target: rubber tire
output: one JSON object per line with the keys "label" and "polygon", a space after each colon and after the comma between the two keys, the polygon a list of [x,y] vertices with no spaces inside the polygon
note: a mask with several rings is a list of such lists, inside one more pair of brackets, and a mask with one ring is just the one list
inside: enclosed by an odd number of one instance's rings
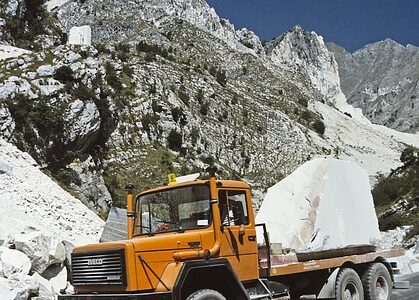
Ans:
{"label": "rubber tire", "polygon": [[289,296],[290,300],[299,300],[302,294],[298,293],[289,293]]}
{"label": "rubber tire", "polygon": [[364,293],[362,283],[360,278],[356,271],[351,268],[342,268],[339,272],[337,276],[335,285],[336,299],[339,300],[346,300],[345,296],[344,298],[345,290],[350,290],[346,288],[349,284],[351,289],[356,290],[359,297],[354,299],[360,300],[364,300]]}
{"label": "rubber tire", "polygon": [[193,293],[186,298],[186,300],[226,300],[226,298],[220,293],[214,290],[208,289],[202,289]]}
{"label": "rubber tire", "polygon": [[[367,268],[362,276],[362,282],[364,290],[365,300],[390,300],[392,292],[392,283],[391,276],[388,270],[384,264],[380,263],[372,263]],[[386,298],[379,298],[376,294],[376,285],[378,280],[385,280],[388,290],[388,294]]]}

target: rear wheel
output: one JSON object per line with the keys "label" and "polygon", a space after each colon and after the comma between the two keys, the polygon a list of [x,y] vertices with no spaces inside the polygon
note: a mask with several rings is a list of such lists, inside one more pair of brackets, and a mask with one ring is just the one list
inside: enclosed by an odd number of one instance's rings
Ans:
{"label": "rear wheel", "polygon": [[195,292],[188,296],[186,300],[226,300],[226,298],[220,293],[214,290],[208,289],[202,289]]}
{"label": "rear wheel", "polygon": [[336,281],[335,290],[336,288],[336,300],[364,300],[364,293],[362,284],[361,280],[358,275],[353,269],[349,268],[342,268],[339,272]]}
{"label": "rear wheel", "polygon": [[362,277],[362,282],[365,294],[365,300],[388,300],[391,298],[392,286],[392,282],[390,274],[388,270],[383,263],[373,263],[368,266]]}

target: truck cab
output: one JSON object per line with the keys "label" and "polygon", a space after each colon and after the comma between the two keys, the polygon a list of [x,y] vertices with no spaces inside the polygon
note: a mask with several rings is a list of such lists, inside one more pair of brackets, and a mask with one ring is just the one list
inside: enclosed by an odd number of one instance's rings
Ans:
{"label": "truck cab", "polygon": [[217,180],[213,171],[209,180],[197,180],[181,183],[172,184],[143,192],[132,199],[131,192],[128,188],[128,218],[132,220],[128,225],[128,240],[88,245],[76,248],[72,255],[72,278],[76,293],[81,295],[92,293],[113,296],[121,293],[138,297],[165,297],[177,299],[186,299],[195,292],[202,289],[218,291],[226,297],[230,294],[240,292],[243,299],[247,298],[243,283],[256,282],[259,277],[258,250],[250,190],[249,185],[241,181]]}

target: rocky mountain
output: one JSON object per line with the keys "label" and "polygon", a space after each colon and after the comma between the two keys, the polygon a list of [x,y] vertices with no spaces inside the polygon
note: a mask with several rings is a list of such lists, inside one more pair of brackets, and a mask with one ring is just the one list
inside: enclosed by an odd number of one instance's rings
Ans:
{"label": "rocky mountain", "polygon": [[[9,53],[12,45],[25,46],[11,31],[10,21],[22,15],[36,16],[41,23],[52,24],[51,31],[32,35],[30,52],[13,57],[9,56],[0,61],[0,130],[3,137],[31,154],[44,169],[98,213],[105,215],[111,204],[124,206],[124,185],[132,181],[139,190],[165,182],[167,173],[183,174],[202,170],[206,165],[216,163],[223,171],[222,178],[242,178],[252,184],[257,200],[267,188],[291,172],[300,164],[315,156],[334,156],[355,161],[365,167],[373,178],[379,173],[387,173],[401,164],[399,157],[406,144],[419,147],[419,136],[395,131],[382,126],[373,125],[346,101],[341,89],[336,61],[317,34],[296,27],[263,47],[256,35],[247,29],[236,30],[229,22],[220,18],[204,1],[181,0],[169,1],[88,0],[84,1],[49,1],[46,6],[28,7],[27,1],[9,0],[1,7],[0,16],[5,22],[6,49]],[[66,36],[71,26],[91,25],[93,45],[67,45],[57,37]],[[18,3],[18,10],[12,8]]]}
{"label": "rocky mountain", "polygon": [[419,128],[419,48],[411,45],[403,46],[390,39],[368,45],[351,54],[343,48],[333,44],[327,44],[328,49],[333,52],[339,67],[339,72],[342,89],[350,104],[362,110],[364,114],[371,122],[406,132],[417,132]]}

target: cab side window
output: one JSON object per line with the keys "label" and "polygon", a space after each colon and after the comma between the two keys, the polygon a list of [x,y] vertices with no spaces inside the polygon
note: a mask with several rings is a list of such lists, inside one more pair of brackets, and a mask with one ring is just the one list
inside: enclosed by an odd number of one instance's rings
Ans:
{"label": "cab side window", "polygon": [[219,197],[220,215],[221,221],[224,226],[240,225],[244,224],[245,225],[249,223],[247,202],[246,201],[246,192],[237,190],[219,190]]}

